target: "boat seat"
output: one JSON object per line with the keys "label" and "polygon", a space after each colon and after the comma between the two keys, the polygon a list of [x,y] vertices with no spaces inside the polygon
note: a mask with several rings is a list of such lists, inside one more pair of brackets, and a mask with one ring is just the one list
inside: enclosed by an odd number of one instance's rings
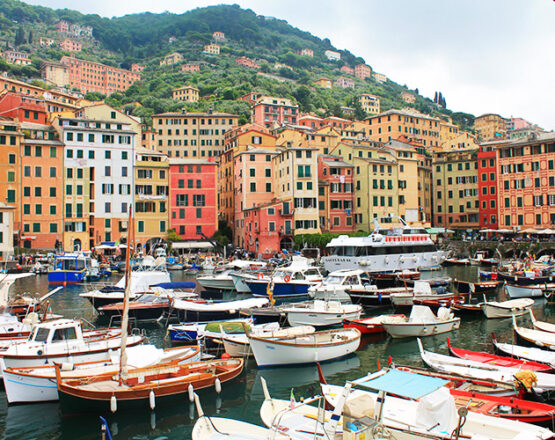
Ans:
{"label": "boat seat", "polygon": [[[164,368],[155,369],[157,368],[148,369],[128,374],[126,379],[132,379],[142,377],[153,374],[171,374],[178,373],[181,367],[178,366],[173,366]],[[114,375],[114,380],[118,380],[118,375]]]}
{"label": "boat seat", "polygon": [[359,419],[365,417],[374,418],[375,400],[368,394],[361,394],[355,398],[347,400],[344,406],[344,416],[351,417],[355,419]]}

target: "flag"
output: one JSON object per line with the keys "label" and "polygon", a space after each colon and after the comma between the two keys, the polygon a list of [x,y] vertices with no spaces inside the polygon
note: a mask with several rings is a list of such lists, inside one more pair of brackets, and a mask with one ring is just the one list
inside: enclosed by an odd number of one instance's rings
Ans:
{"label": "flag", "polygon": [[268,282],[267,287],[267,294],[271,305],[273,306],[275,303],[275,301],[273,297],[273,292],[271,288],[270,287],[271,282]]}
{"label": "flag", "polygon": [[291,389],[290,400],[290,409],[293,409],[295,406],[295,397],[293,392],[293,388]]}

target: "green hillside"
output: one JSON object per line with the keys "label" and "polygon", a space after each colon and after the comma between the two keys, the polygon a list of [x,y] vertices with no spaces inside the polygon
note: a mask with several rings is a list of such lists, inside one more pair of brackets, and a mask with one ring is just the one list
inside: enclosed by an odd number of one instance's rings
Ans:
{"label": "green hillside", "polygon": [[[198,104],[188,106],[189,110],[205,110],[211,107],[219,111],[228,111],[240,114],[243,122],[248,119],[250,112],[248,105],[235,99],[252,90],[295,99],[302,110],[324,115],[344,116],[341,106],[357,107],[355,96],[365,92],[380,96],[382,110],[407,107],[400,97],[400,93],[409,89],[391,81],[381,84],[369,78],[363,81],[353,77],[356,85],[355,89],[322,89],[313,87],[313,81],[324,75],[332,80],[344,75],[339,69],[344,65],[352,66],[364,62],[372,67],[372,60],[364,60],[347,51],[335,49],[328,39],[321,39],[289,25],[286,21],[258,15],[253,11],[225,5],[200,8],[181,14],[164,13],[160,14],[144,13],[112,18],[104,18],[97,15],[86,15],[70,10],[57,10],[31,5],[15,0],[0,0],[0,48],[16,48],[30,53],[34,65],[21,67],[0,62],[0,70],[25,78],[38,78],[41,61],[57,61],[65,54],[55,47],[43,48],[38,45],[40,36],[60,39],[54,25],[60,20],[93,27],[93,39],[83,39],[83,50],[78,57],[126,68],[135,62],[146,65],[142,80],[123,94],[115,94],[108,98],[109,102],[147,119],[154,113],[179,110],[184,104],[171,100],[171,90],[185,84],[199,87],[202,98]],[[470,127],[474,121],[472,115],[452,112],[417,94],[417,90],[411,90],[418,96],[414,108],[425,113],[452,116],[454,121],[464,128]],[[178,51],[186,61],[203,61],[207,63],[200,73],[182,73],[179,65],[161,67],[159,63],[163,56]],[[228,39],[222,46],[219,57],[201,54],[204,45],[211,42],[213,31],[223,31]],[[260,71],[239,66],[233,60],[242,55],[255,59],[261,66]],[[327,49],[341,52],[341,61],[329,62],[324,54]],[[303,47],[314,50],[314,58],[297,55]],[[294,70],[284,68],[274,69],[275,62],[290,65]],[[357,108],[356,117],[364,117],[361,109]],[[92,94],[89,98],[103,98]],[[169,42],[170,37],[175,37],[175,41]]]}

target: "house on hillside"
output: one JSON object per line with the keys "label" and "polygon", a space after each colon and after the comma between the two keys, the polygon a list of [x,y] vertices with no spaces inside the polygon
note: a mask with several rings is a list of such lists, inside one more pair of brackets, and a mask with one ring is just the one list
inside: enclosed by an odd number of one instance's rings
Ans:
{"label": "house on hillside", "polygon": [[176,64],[182,61],[183,61],[183,57],[180,53],[175,52],[165,56],[160,62],[160,66],[167,65],[171,65]]}
{"label": "house on hillside", "polygon": [[213,31],[212,38],[216,41],[220,42],[222,41],[226,41],[225,33],[220,31],[215,31],[214,33]]}
{"label": "house on hillside", "polygon": [[308,48],[304,48],[298,53],[302,56],[314,57],[314,53],[313,50]]}
{"label": "house on hillside", "polygon": [[319,87],[331,89],[332,87],[332,81],[328,78],[323,77],[315,81],[314,84]]}
{"label": "house on hillside", "polygon": [[375,80],[380,83],[386,83],[387,81],[387,76],[383,74],[375,72],[372,75]]}
{"label": "house on hillside", "polygon": [[341,77],[340,77],[335,81],[334,85],[337,87],[344,88],[355,88],[355,84],[353,80],[349,78]]}
{"label": "house on hillside", "polygon": [[416,99],[415,95],[411,93],[406,92],[402,92],[401,95],[401,97],[405,102],[410,104],[415,103]]}
{"label": "house on hillside", "polygon": [[69,38],[66,38],[60,42],[59,46],[62,51],[73,52],[81,52],[82,48],[81,42],[75,41]]}
{"label": "house on hillside", "polygon": [[172,95],[174,100],[178,100],[188,102],[198,102],[199,98],[199,91],[197,88],[187,85],[173,90]]}
{"label": "house on hillside", "polygon": [[207,44],[209,45],[205,45],[202,52],[206,54],[219,55],[220,53],[220,45],[216,44]]}
{"label": "house on hillside", "polygon": [[325,51],[325,56],[331,61],[337,61],[341,59],[341,56],[339,52],[328,50]]}
{"label": "house on hillside", "polygon": [[253,60],[247,57],[243,56],[235,58],[235,61],[237,64],[242,66],[256,69],[260,69],[260,65]]}

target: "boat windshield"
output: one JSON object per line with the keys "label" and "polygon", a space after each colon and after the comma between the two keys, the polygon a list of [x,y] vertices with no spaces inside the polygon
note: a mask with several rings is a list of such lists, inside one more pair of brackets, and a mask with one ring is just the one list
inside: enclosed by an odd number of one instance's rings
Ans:
{"label": "boat windshield", "polygon": [[309,269],[304,272],[304,275],[307,276],[321,276],[321,275],[318,269],[314,268],[315,269]]}
{"label": "boat windshield", "polygon": [[341,285],[342,282],[344,278],[343,276],[332,276],[330,275],[324,280],[322,284],[325,285]]}
{"label": "boat windshield", "polygon": [[48,328],[41,327],[39,328],[38,328],[34,334],[34,336],[33,340],[36,342],[46,342],[50,331]]}
{"label": "boat windshield", "polygon": [[144,294],[139,299],[138,297],[137,302],[146,303],[150,303],[159,302],[167,299],[163,298],[158,295],[152,294]]}
{"label": "boat windshield", "polygon": [[62,270],[81,270],[85,269],[86,263],[85,265],[85,260],[81,259],[59,259],[56,264],[57,269]]}

